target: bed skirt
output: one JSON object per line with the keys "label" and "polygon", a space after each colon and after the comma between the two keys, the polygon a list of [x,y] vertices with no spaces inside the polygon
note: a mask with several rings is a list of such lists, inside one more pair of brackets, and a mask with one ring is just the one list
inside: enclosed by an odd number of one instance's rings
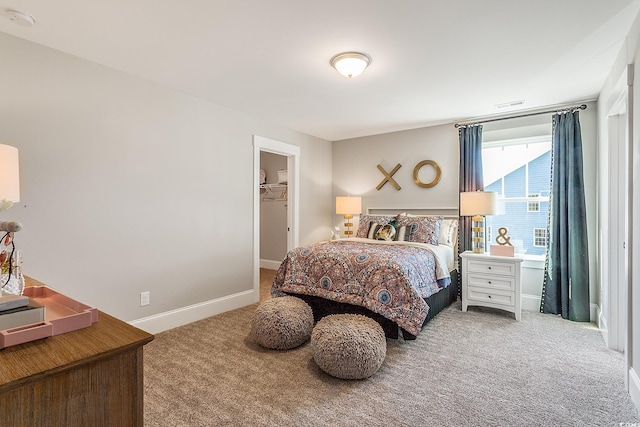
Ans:
{"label": "bed skirt", "polygon": [[[337,302],[314,296],[295,294],[291,294],[304,300],[312,307],[315,322],[328,315],[345,313],[365,315],[377,321],[383,329],[387,338],[394,339],[398,339],[400,330],[405,340],[415,340],[416,336],[399,327],[396,323],[378,314],[363,307],[353,305],[345,303]],[[451,271],[451,284],[447,287],[432,295],[425,299],[429,309],[427,316],[424,321],[423,326],[445,308],[457,300],[459,289],[458,271]]]}

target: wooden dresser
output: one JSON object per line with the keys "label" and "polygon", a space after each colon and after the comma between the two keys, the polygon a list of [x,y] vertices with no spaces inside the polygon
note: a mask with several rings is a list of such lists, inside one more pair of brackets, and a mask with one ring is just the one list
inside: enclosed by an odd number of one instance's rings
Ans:
{"label": "wooden dresser", "polygon": [[[143,346],[154,339],[152,335],[99,311],[97,322],[86,328],[7,348],[0,350],[0,425],[7,426],[143,426]],[[27,277],[27,286],[43,284]]]}

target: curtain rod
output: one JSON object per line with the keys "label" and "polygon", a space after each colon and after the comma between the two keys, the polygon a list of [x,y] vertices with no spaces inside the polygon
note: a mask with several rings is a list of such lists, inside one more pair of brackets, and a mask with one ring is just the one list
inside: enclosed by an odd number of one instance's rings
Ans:
{"label": "curtain rod", "polygon": [[531,113],[512,116],[490,119],[476,121],[468,123],[454,123],[455,128],[464,127],[485,123],[498,121],[532,116],[551,113],[558,113],[573,112],[579,110],[585,110],[587,107],[586,103],[581,105],[554,110],[550,110]]}

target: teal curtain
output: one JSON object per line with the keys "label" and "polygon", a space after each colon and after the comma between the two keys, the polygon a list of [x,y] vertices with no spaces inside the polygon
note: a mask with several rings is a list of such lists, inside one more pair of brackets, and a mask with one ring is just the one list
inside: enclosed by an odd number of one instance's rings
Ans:
{"label": "teal curtain", "polygon": [[590,322],[589,295],[589,268],[586,214],[583,179],[583,163],[581,131],[578,111],[553,114],[552,159],[551,184],[548,229],[548,245],[545,266],[543,290],[540,311],[544,313],[560,314],[566,320]]}
{"label": "teal curtain", "polygon": [[[483,180],[482,157],[482,125],[471,125],[459,127],[460,157],[459,180],[459,191],[463,192],[480,190],[484,190]],[[472,249],[471,217],[460,217],[458,247],[460,253]]]}

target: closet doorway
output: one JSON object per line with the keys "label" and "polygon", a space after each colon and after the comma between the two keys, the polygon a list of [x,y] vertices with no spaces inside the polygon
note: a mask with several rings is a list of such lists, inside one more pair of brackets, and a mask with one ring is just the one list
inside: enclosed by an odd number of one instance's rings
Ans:
{"label": "closet doorway", "polygon": [[[261,238],[270,238],[268,230],[262,230],[262,212],[277,218],[277,211],[281,208],[286,212],[286,225],[282,227],[286,233],[286,248],[285,252],[298,246],[299,242],[298,224],[299,220],[299,165],[300,147],[255,135],[253,139],[254,151],[254,218],[253,233],[254,238],[253,245],[254,253],[253,268],[254,302],[258,302],[260,295]],[[280,185],[277,171],[280,166],[276,166],[276,175],[271,177],[267,176],[267,183],[276,185],[267,187],[261,185],[263,180],[261,171],[263,158],[267,161],[274,160],[275,164],[280,161],[286,160],[287,180],[286,187]],[[272,199],[264,202],[265,198]],[[286,195],[286,201],[277,199],[284,199]],[[269,195],[265,196],[268,191]]]}
{"label": "closet doorway", "polygon": [[288,220],[287,216],[288,202],[288,172],[287,165],[288,157],[270,152],[261,151],[260,158],[261,181],[260,188],[260,268],[265,268],[273,270],[277,269],[280,263],[284,258],[288,250],[287,245]]}

